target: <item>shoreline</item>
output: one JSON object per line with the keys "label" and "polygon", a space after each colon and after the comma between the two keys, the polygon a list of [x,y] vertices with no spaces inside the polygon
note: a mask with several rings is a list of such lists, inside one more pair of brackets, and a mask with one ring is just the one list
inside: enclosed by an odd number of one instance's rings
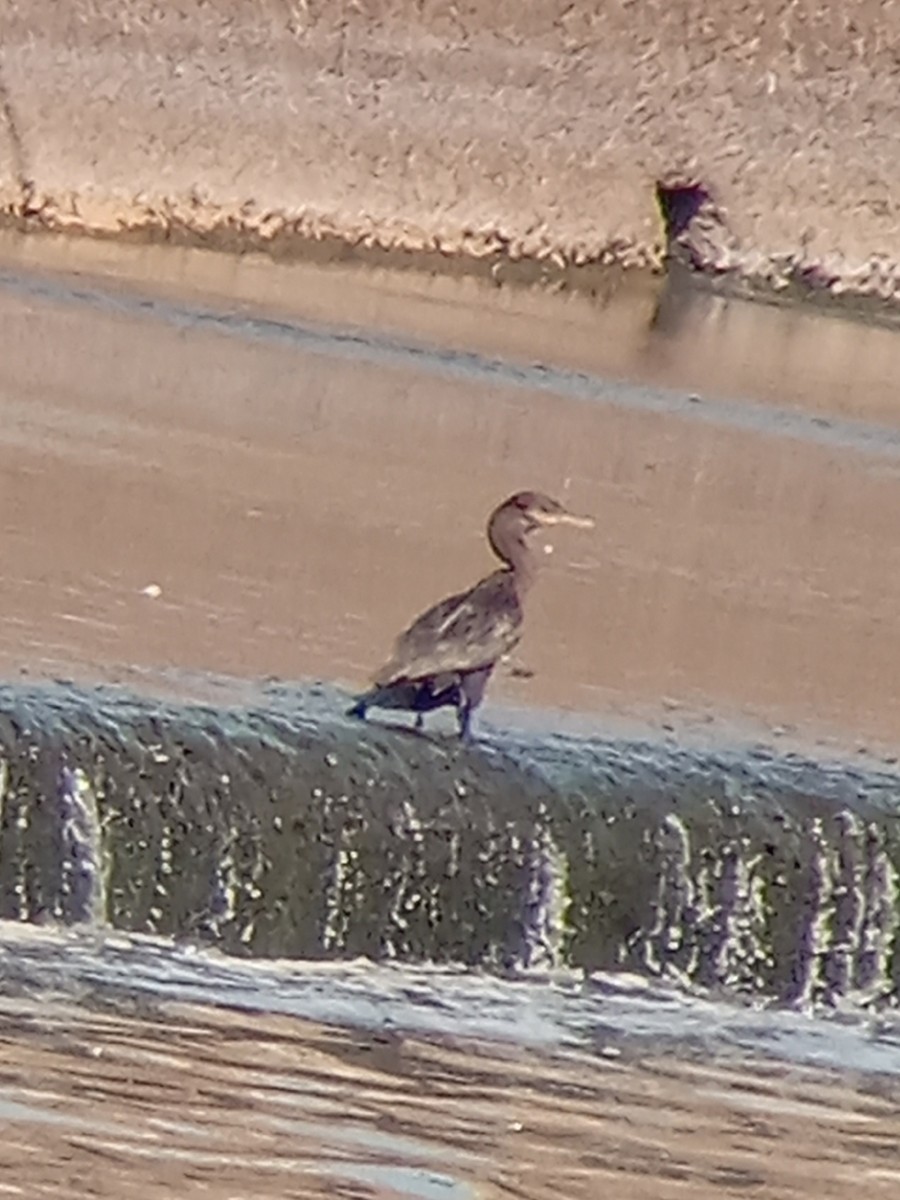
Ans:
{"label": "shoreline", "polygon": [[[187,0],[132,0],[116,13],[76,8],[61,16],[51,0],[24,0],[0,19],[0,213],[7,226],[265,251],[271,255],[473,271],[501,280],[591,290],[607,268],[661,270],[668,257],[687,263],[714,287],[771,298],[803,296],[817,305],[858,308],[893,322],[900,289],[900,243],[892,199],[900,183],[890,130],[898,109],[893,17],[887,4],[872,0],[863,22],[819,21],[776,0],[761,15],[732,0],[700,19],[690,6],[653,3],[618,12],[594,3],[575,12],[561,0],[526,12],[506,6],[455,14],[402,0],[346,15],[325,4],[258,12],[231,0],[209,11]],[[69,112],[78,114],[78,138],[70,133]]]}
{"label": "shoreline", "polygon": [[802,273],[785,275],[776,281],[735,270],[698,269],[684,262],[677,248],[656,260],[629,266],[613,258],[578,262],[555,250],[542,257],[494,251],[444,250],[413,245],[365,243],[337,233],[318,235],[286,227],[273,236],[263,236],[249,224],[243,227],[224,217],[219,225],[200,220],[193,226],[182,218],[168,225],[162,221],[120,226],[118,230],[54,220],[43,213],[23,217],[0,211],[0,234],[45,240],[60,238],[126,247],[156,247],[203,251],[236,258],[257,254],[275,265],[298,265],[324,269],[350,267],[389,275],[472,280],[511,290],[536,290],[549,295],[568,294],[606,301],[623,287],[688,289],[697,293],[790,311],[807,312],[876,327],[900,330],[900,301],[848,286],[837,293]]}

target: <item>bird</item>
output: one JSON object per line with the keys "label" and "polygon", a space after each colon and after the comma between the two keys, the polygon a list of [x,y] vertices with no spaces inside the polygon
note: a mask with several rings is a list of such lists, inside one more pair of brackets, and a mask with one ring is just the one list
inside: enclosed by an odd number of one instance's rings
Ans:
{"label": "bird", "polygon": [[370,707],[415,712],[417,731],[423,728],[424,714],[446,706],[456,708],[460,739],[469,740],[473,715],[483,699],[488,682],[498,661],[515,647],[521,637],[524,600],[536,574],[537,563],[528,537],[542,527],[565,524],[586,528],[593,527],[594,519],[568,511],[560,502],[536,491],[519,491],[494,509],[487,523],[487,541],[502,565],[470,588],[441,600],[416,618],[396,640],[391,658],[374,674],[371,687],[347,710],[347,715],[364,720]]}

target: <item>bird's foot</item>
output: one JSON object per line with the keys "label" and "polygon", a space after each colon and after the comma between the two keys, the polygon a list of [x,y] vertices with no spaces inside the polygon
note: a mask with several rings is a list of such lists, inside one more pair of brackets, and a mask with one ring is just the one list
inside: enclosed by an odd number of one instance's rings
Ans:
{"label": "bird's foot", "polygon": [[359,700],[346,710],[345,715],[362,720],[366,720],[367,710],[367,704],[363,700]]}
{"label": "bird's foot", "polygon": [[471,709],[464,707],[459,709],[458,713],[459,725],[459,738],[461,742],[467,742],[471,741],[471,722],[472,716]]}

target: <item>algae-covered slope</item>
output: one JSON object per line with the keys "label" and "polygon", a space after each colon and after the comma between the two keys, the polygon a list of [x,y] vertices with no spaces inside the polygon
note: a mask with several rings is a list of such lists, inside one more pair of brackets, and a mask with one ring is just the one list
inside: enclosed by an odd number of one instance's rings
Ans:
{"label": "algae-covered slope", "polygon": [[711,754],[635,742],[551,738],[543,742],[493,736],[465,749],[452,740],[343,721],[339,696],[282,693],[270,710],[150,704],[117,692],[49,687],[0,692],[0,751],[3,765],[0,852],[0,918],[108,922],[122,929],[201,938],[235,954],[319,958],[359,956],[462,963],[503,969],[550,963],[589,970],[625,968],[783,1000],[891,997],[900,983],[900,917],[895,882],[900,864],[899,780],[896,775],[767,755]]}

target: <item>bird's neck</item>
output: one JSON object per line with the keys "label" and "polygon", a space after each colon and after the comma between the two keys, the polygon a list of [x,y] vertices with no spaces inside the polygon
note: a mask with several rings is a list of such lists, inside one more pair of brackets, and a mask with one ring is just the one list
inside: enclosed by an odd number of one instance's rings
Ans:
{"label": "bird's neck", "polygon": [[513,576],[517,592],[521,595],[528,591],[534,581],[536,573],[536,563],[533,553],[527,544],[523,534],[492,539],[492,545],[497,556],[503,560],[505,569]]}

